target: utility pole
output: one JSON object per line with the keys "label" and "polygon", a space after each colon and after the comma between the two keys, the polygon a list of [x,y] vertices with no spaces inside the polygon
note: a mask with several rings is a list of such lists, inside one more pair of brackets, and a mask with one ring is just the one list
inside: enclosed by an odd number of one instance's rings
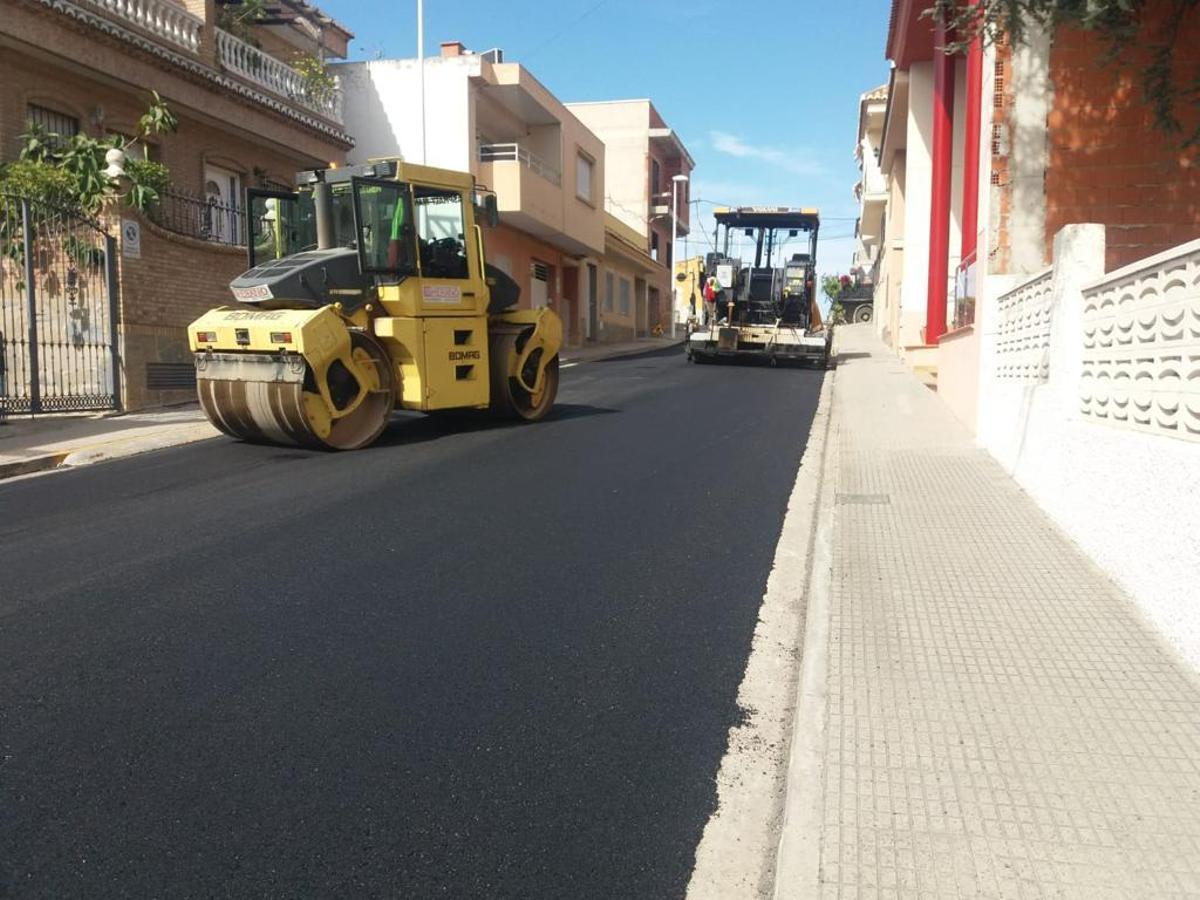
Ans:
{"label": "utility pole", "polygon": [[421,165],[427,165],[426,116],[424,57],[424,29],[423,0],[417,0],[417,52],[419,73],[421,135]]}

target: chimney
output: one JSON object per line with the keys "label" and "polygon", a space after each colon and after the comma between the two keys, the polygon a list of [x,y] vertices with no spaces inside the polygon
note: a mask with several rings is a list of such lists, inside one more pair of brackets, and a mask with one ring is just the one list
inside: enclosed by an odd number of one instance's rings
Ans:
{"label": "chimney", "polygon": [[459,41],[447,41],[440,44],[441,57],[445,58],[450,57],[459,57],[466,54],[467,50],[463,43]]}

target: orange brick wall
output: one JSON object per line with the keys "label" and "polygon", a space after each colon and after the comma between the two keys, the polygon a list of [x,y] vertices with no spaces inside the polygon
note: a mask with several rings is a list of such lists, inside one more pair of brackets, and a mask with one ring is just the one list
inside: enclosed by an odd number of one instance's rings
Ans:
{"label": "orange brick wall", "polygon": [[[1054,235],[1065,224],[1096,221],[1107,226],[1107,271],[1200,236],[1200,149],[1182,150],[1182,140],[1155,128],[1152,111],[1142,100],[1140,70],[1145,58],[1131,51],[1116,65],[1102,64],[1106,43],[1081,30],[1063,28],[1056,34],[1051,51],[1049,70],[1055,96],[1048,120],[1049,163],[1046,175],[1046,240],[1048,260]],[[1184,32],[1179,35],[1180,74],[1188,78],[1200,75],[1200,10],[1194,10]]]}
{"label": "orange brick wall", "polygon": [[210,308],[234,303],[228,287],[230,281],[246,269],[246,250],[177,236],[158,227],[128,208],[113,216],[108,226],[113,234],[120,234],[120,218],[135,220],[141,225],[141,258],[127,258],[123,248],[118,254],[120,289],[120,329],[122,341],[121,367],[125,405],[129,410],[195,399],[192,391],[149,391],[146,387],[146,363],[151,362],[191,363],[186,337],[186,325]]}

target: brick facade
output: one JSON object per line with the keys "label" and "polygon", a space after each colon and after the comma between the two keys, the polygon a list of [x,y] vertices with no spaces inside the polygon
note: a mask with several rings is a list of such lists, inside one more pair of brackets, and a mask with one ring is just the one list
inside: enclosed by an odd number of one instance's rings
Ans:
{"label": "brick facade", "polygon": [[[1156,128],[1152,110],[1142,97],[1141,70],[1148,58],[1144,46],[1124,52],[1119,65],[1106,65],[1103,60],[1107,47],[1102,39],[1078,29],[1059,28],[1050,53],[1050,78],[1054,93],[1048,124],[1049,163],[1046,178],[1046,250],[1048,260],[1053,237],[1063,225],[1080,222],[1104,223],[1107,233],[1106,270],[1113,269],[1200,236],[1200,148],[1183,149],[1181,136],[1169,135]],[[1195,75],[1200,65],[1200,15],[1192,14],[1185,33],[1178,34],[1179,75]],[[1152,35],[1155,25],[1151,22],[1146,35]]]}
{"label": "brick facade", "polygon": [[185,325],[213,307],[234,304],[228,283],[247,268],[246,250],[185,237],[163,230],[136,212],[127,209],[112,217],[109,230],[120,235],[120,219],[137,221],[140,226],[140,258],[126,257],[123,246],[117,257],[120,286],[119,333],[126,408],[135,409],[194,400],[194,390],[152,390],[147,387],[147,363],[191,364]]}
{"label": "brick facade", "polygon": [[[0,162],[14,159],[19,148],[19,135],[25,131],[29,104],[45,107],[79,120],[80,131],[99,137],[114,133],[131,135],[150,98],[146,90],[97,83],[94,79],[51,65],[21,52],[7,49],[0,56],[0,137]],[[196,195],[202,192],[205,161],[214,163],[243,175],[247,184],[254,185],[257,171],[263,176],[278,183],[291,184],[296,172],[306,166],[324,165],[329,161],[258,142],[246,132],[220,127],[168,99],[168,104],[179,119],[179,129],[173,134],[153,137],[150,141],[152,157],[170,169],[174,186]],[[333,159],[341,158],[337,148],[329,147],[326,153]]]}
{"label": "brick facade", "polygon": [[[264,183],[291,184],[297,171],[343,161],[351,142],[339,124],[224,69],[215,55],[214,30],[216,7],[212,0],[189,0],[184,6],[204,20],[199,49],[189,53],[114,12],[110,17],[86,4],[55,7],[28,0],[9,0],[0,21],[0,163],[15,159],[31,103],[77,120],[79,131],[99,137],[115,133],[131,136],[155,89],[180,121],[176,133],[150,138],[151,157],[169,167],[174,189],[198,198],[204,195],[206,165],[211,164],[240,176],[242,188]],[[133,219],[141,225],[141,259],[119,256],[119,324],[122,390],[126,410],[194,399],[193,391],[150,389],[147,378],[147,363],[189,365],[185,326],[208,308],[233,302],[227,284],[246,267],[246,249],[170,233],[127,209],[113,212],[107,222],[111,234],[120,235],[120,219]],[[203,215],[185,205],[180,225]]]}

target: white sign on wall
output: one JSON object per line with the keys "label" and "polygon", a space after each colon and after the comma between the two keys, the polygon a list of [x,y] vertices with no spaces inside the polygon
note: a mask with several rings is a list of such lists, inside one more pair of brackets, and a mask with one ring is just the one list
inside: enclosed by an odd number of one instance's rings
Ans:
{"label": "white sign on wall", "polygon": [[140,225],[136,220],[123,219],[121,224],[122,242],[122,255],[129,258],[140,259],[141,255],[140,234]]}

